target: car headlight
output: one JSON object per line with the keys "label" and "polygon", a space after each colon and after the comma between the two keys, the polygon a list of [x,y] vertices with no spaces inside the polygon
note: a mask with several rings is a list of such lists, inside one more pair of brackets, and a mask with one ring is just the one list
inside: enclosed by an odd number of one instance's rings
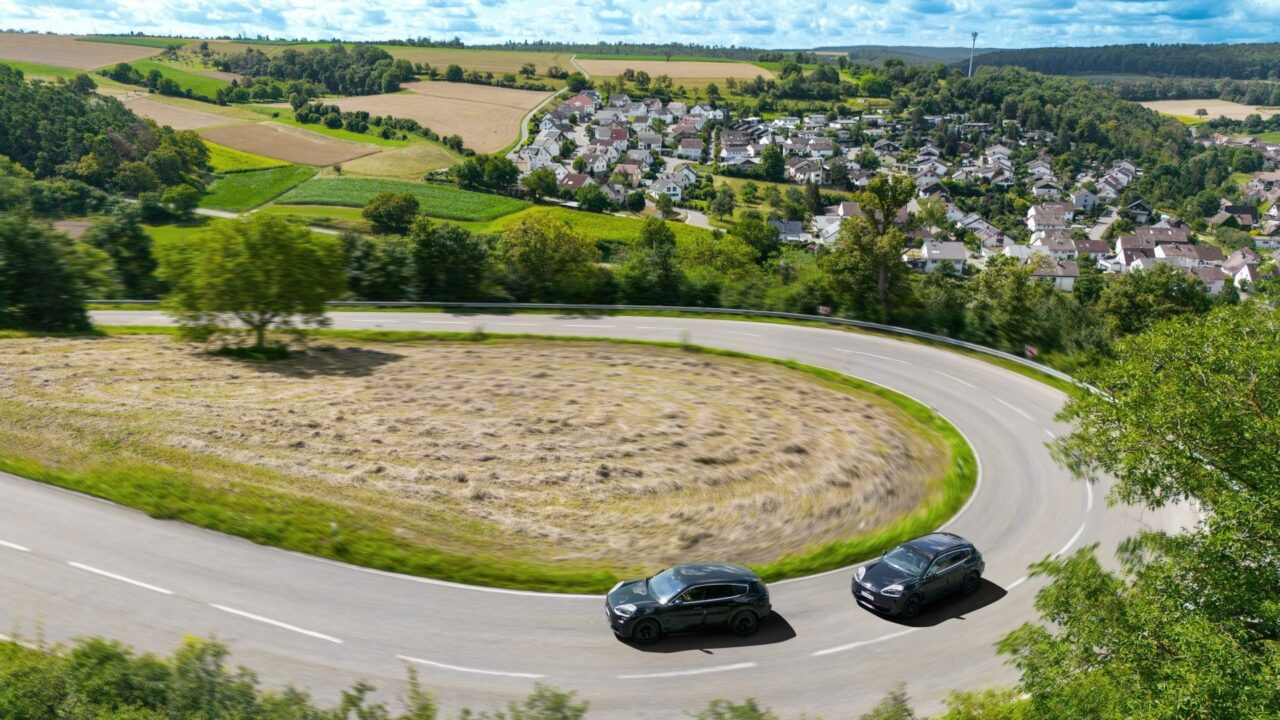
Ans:
{"label": "car headlight", "polygon": [[884,588],[880,591],[883,595],[891,597],[898,597],[902,595],[904,588],[901,584],[894,584]]}
{"label": "car headlight", "polygon": [[866,566],[859,566],[855,571],[854,577],[855,581],[861,581],[865,575],[866,571]]}
{"label": "car headlight", "polygon": [[634,604],[623,604],[614,608],[614,613],[621,617],[626,618],[632,617],[635,613],[637,609]]}

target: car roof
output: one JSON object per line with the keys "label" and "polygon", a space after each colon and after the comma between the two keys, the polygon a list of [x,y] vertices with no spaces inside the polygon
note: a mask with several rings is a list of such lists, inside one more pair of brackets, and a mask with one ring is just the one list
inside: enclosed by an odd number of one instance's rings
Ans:
{"label": "car roof", "polygon": [[728,582],[759,581],[759,577],[748,568],[741,565],[725,563],[701,563],[699,564],[682,564],[670,568],[673,578],[683,586],[688,586],[705,583]]}
{"label": "car roof", "polygon": [[903,544],[931,557],[946,551],[960,547],[972,545],[968,541],[961,537],[952,533],[936,532],[909,541]]}

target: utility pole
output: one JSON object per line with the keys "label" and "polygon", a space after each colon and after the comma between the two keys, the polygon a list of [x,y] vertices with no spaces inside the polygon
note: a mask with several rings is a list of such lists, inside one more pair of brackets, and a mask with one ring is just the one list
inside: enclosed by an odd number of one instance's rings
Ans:
{"label": "utility pole", "polygon": [[971,53],[968,73],[968,77],[972,77],[973,73],[974,56],[976,48],[976,40],[978,36],[978,32],[972,32],[971,35],[972,38]]}

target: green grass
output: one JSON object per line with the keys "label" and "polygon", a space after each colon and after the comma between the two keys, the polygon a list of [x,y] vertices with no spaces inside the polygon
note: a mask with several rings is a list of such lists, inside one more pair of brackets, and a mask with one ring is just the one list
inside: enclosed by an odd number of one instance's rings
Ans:
{"label": "green grass", "polygon": [[188,90],[195,94],[210,98],[214,97],[219,89],[229,87],[229,83],[223,80],[190,72],[179,67],[162,61],[150,60],[141,60],[129,64],[144,76],[148,75],[152,70],[156,70],[164,77],[173,81],[184,90]]}
{"label": "green grass", "polygon": [[[70,79],[85,72],[78,69],[12,60],[0,60],[0,65],[6,65],[21,71],[27,79],[62,78]],[[95,82],[99,82],[100,78],[94,77]]]}
{"label": "green grass", "polygon": [[[549,215],[566,223],[580,233],[596,241],[611,244],[629,243],[639,236],[643,219],[588,212],[556,206],[536,206],[485,224],[462,224],[473,232],[496,233],[505,230],[531,214],[535,213]],[[679,222],[668,222],[669,226],[679,240],[709,235],[711,231]]]}
{"label": "green grass", "polygon": [[[574,566],[521,557],[450,553],[408,542],[377,517],[312,495],[289,493],[270,487],[278,474],[265,468],[247,467],[226,458],[205,459],[211,469],[236,471],[250,481],[237,483],[232,493],[171,453],[153,463],[80,451],[80,460],[52,467],[8,448],[0,453],[0,470],[102,498],[144,511],[153,517],[178,520],[265,544],[384,570],[472,584],[560,592],[601,593],[619,579],[610,569],[586,564]],[[369,342],[479,342],[500,344],[523,340],[606,343],[679,348],[692,352],[771,363],[811,375],[833,389],[878,398],[887,408],[898,410],[908,431],[919,433],[950,449],[951,465],[918,509],[876,531],[827,544],[755,568],[767,581],[838,568],[869,557],[908,538],[928,532],[960,509],[977,484],[977,460],[958,430],[926,406],[881,386],[826,370],[789,361],[673,343],[591,338],[526,335],[497,336],[480,333],[430,333],[383,331],[317,331],[318,336]],[[176,334],[176,328],[99,328],[107,334]],[[21,445],[0,443],[0,447],[17,448]]]}
{"label": "green grass", "polygon": [[1269,133],[1265,133],[1254,136],[1257,139],[1263,142],[1274,143],[1280,143],[1280,132],[1273,132]]}
{"label": "green grass", "polygon": [[[144,225],[144,229],[153,240],[157,240],[175,238],[180,239],[188,237],[206,228],[211,219],[205,217],[198,217],[188,221],[158,225]],[[152,310],[156,309],[154,305],[144,308]]]}
{"label": "green grass", "polygon": [[235,173],[287,166],[287,162],[242,151],[205,140],[204,142],[210,153],[209,165],[215,173],[222,174]]}
{"label": "green grass", "polygon": [[336,206],[288,205],[271,204],[258,210],[256,214],[266,214],[280,216],[292,221],[334,229],[367,232],[371,231],[371,224],[363,218],[362,209]]}
{"label": "green grass", "polygon": [[372,178],[340,177],[314,179],[295,188],[280,198],[277,204],[288,205],[330,205],[350,207],[360,207],[377,194],[387,192],[412,194],[419,201],[422,212],[437,218],[465,221],[489,221],[528,208],[530,203],[508,197],[472,192],[445,185]]}
{"label": "green grass", "polygon": [[229,174],[216,181],[201,201],[202,207],[239,212],[260,206],[287,192],[312,177],[317,171],[309,166],[287,165],[283,167]]}
{"label": "green grass", "polygon": [[96,35],[79,38],[80,41],[131,45],[161,49],[165,49],[172,45],[185,45],[193,41],[185,39],[123,35]]}
{"label": "green grass", "polygon": [[[369,144],[385,147],[405,147],[416,140],[383,139],[372,133],[358,133],[341,129],[330,129],[319,123],[304,124],[296,121],[292,110],[287,107],[281,108],[249,105],[244,107],[275,122],[346,141]],[[426,142],[425,138],[420,141]]]}
{"label": "green grass", "polygon": [[[575,55],[578,60],[613,60],[646,62],[655,61],[663,62],[668,60],[666,56],[651,54],[618,54],[596,53],[580,53]],[[669,58],[669,62],[696,62],[746,64],[758,64],[749,60],[717,57],[707,57],[692,55],[678,55],[674,54]]]}

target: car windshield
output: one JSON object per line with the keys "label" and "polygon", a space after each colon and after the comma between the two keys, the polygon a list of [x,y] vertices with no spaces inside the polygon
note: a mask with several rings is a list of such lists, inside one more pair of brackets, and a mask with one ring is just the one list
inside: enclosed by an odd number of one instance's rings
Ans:
{"label": "car windshield", "polygon": [[921,576],[928,565],[928,558],[906,546],[899,546],[887,554],[884,559],[886,563],[898,570],[909,573],[914,576]]}
{"label": "car windshield", "polygon": [[651,593],[660,603],[666,604],[684,588],[676,579],[671,569],[662,572],[650,578],[648,582]]}

